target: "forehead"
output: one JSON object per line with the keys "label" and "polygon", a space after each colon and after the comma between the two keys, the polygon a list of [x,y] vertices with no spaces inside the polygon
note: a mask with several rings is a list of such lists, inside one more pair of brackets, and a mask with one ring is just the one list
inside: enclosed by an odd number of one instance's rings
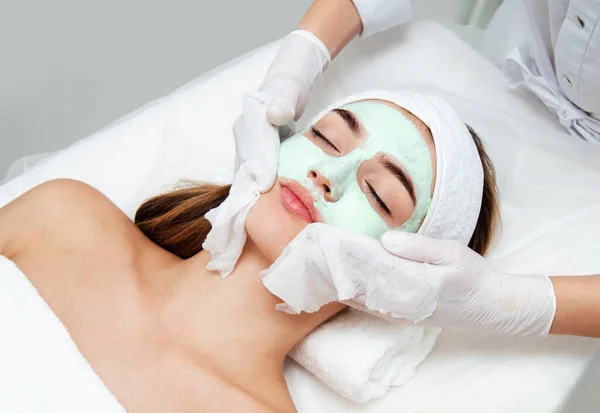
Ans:
{"label": "forehead", "polygon": [[426,141],[416,126],[406,114],[399,109],[402,109],[391,103],[375,100],[368,100],[349,103],[339,108],[352,113],[360,125],[360,134],[364,139],[361,146],[363,150],[373,154],[377,151],[389,152],[392,155],[397,156],[406,150],[406,145],[411,145],[423,146]]}
{"label": "forehead", "polygon": [[347,104],[351,105],[355,103],[367,102],[371,102],[381,104],[394,109],[404,116],[408,120],[412,123],[423,137],[429,142],[433,143],[433,137],[430,129],[422,120],[407,109],[389,101],[378,99],[366,99]]}

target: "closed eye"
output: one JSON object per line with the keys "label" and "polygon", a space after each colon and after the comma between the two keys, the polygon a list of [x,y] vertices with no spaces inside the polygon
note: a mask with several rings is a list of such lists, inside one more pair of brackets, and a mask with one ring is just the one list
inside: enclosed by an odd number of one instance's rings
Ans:
{"label": "closed eye", "polygon": [[313,126],[310,129],[311,134],[325,144],[325,145],[339,153],[341,153],[340,152],[336,146],[319,131]]}
{"label": "closed eye", "polygon": [[411,179],[403,172],[404,171],[392,162],[385,158],[385,156],[382,156],[377,160],[384,165],[385,169],[392,173],[402,184],[408,192],[414,205],[416,205],[416,197],[413,183]]}
{"label": "closed eye", "polygon": [[372,186],[366,181],[365,180],[366,186],[367,184],[369,194],[373,200],[377,203],[379,207],[386,215],[390,217],[392,216],[391,211],[383,201],[378,195]]}

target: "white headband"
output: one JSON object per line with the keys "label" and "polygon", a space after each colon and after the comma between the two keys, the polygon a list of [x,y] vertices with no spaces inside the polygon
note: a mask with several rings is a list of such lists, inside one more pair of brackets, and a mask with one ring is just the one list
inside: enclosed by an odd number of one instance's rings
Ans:
{"label": "white headband", "polygon": [[346,97],[331,105],[316,117],[315,122],[333,109],[355,101],[374,99],[389,101],[407,110],[422,120],[431,130],[435,146],[437,165],[436,180],[431,204],[418,233],[432,238],[456,240],[467,246],[473,234],[480,212],[483,192],[484,174],[480,156],[470,132],[451,107],[443,100],[435,96],[406,92],[392,92],[375,90]]}

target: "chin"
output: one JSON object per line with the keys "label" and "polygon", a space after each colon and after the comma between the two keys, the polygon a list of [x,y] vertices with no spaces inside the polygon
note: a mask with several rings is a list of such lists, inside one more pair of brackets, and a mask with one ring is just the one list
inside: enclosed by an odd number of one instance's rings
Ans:
{"label": "chin", "polygon": [[253,208],[249,212],[245,225],[246,232],[250,238],[269,260],[274,261],[280,256],[285,248],[309,223],[298,216],[293,214],[286,209],[282,202],[281,195],[281,187],[278,179],[271,190],[261,196]]}

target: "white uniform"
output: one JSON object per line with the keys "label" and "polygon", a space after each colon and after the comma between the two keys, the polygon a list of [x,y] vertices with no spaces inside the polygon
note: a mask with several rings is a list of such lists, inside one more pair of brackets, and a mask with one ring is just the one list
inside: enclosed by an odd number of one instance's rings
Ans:
{"label": "white uniform", "polygon": [[[496,39],[493,43],[496,54],[501,54],[496,61],[503,66],[507,82],[510,87],[524,87],[535,93],[571,134],[593,142],[600,142],[600,0],[506,0],[491,23],[489,30]],[[410,0],[353,0],[363,22],[364,37],[409,20],[411,16]]]}
{"label": "white uniform", "polygon": [[353,0],[355,6],[361,18],[363,26],[363,30],[361,34],[361,38],[365,38],[378,32],[386,30],[394,26],[405,22],[411,19],[412,15],[411,0]]}

